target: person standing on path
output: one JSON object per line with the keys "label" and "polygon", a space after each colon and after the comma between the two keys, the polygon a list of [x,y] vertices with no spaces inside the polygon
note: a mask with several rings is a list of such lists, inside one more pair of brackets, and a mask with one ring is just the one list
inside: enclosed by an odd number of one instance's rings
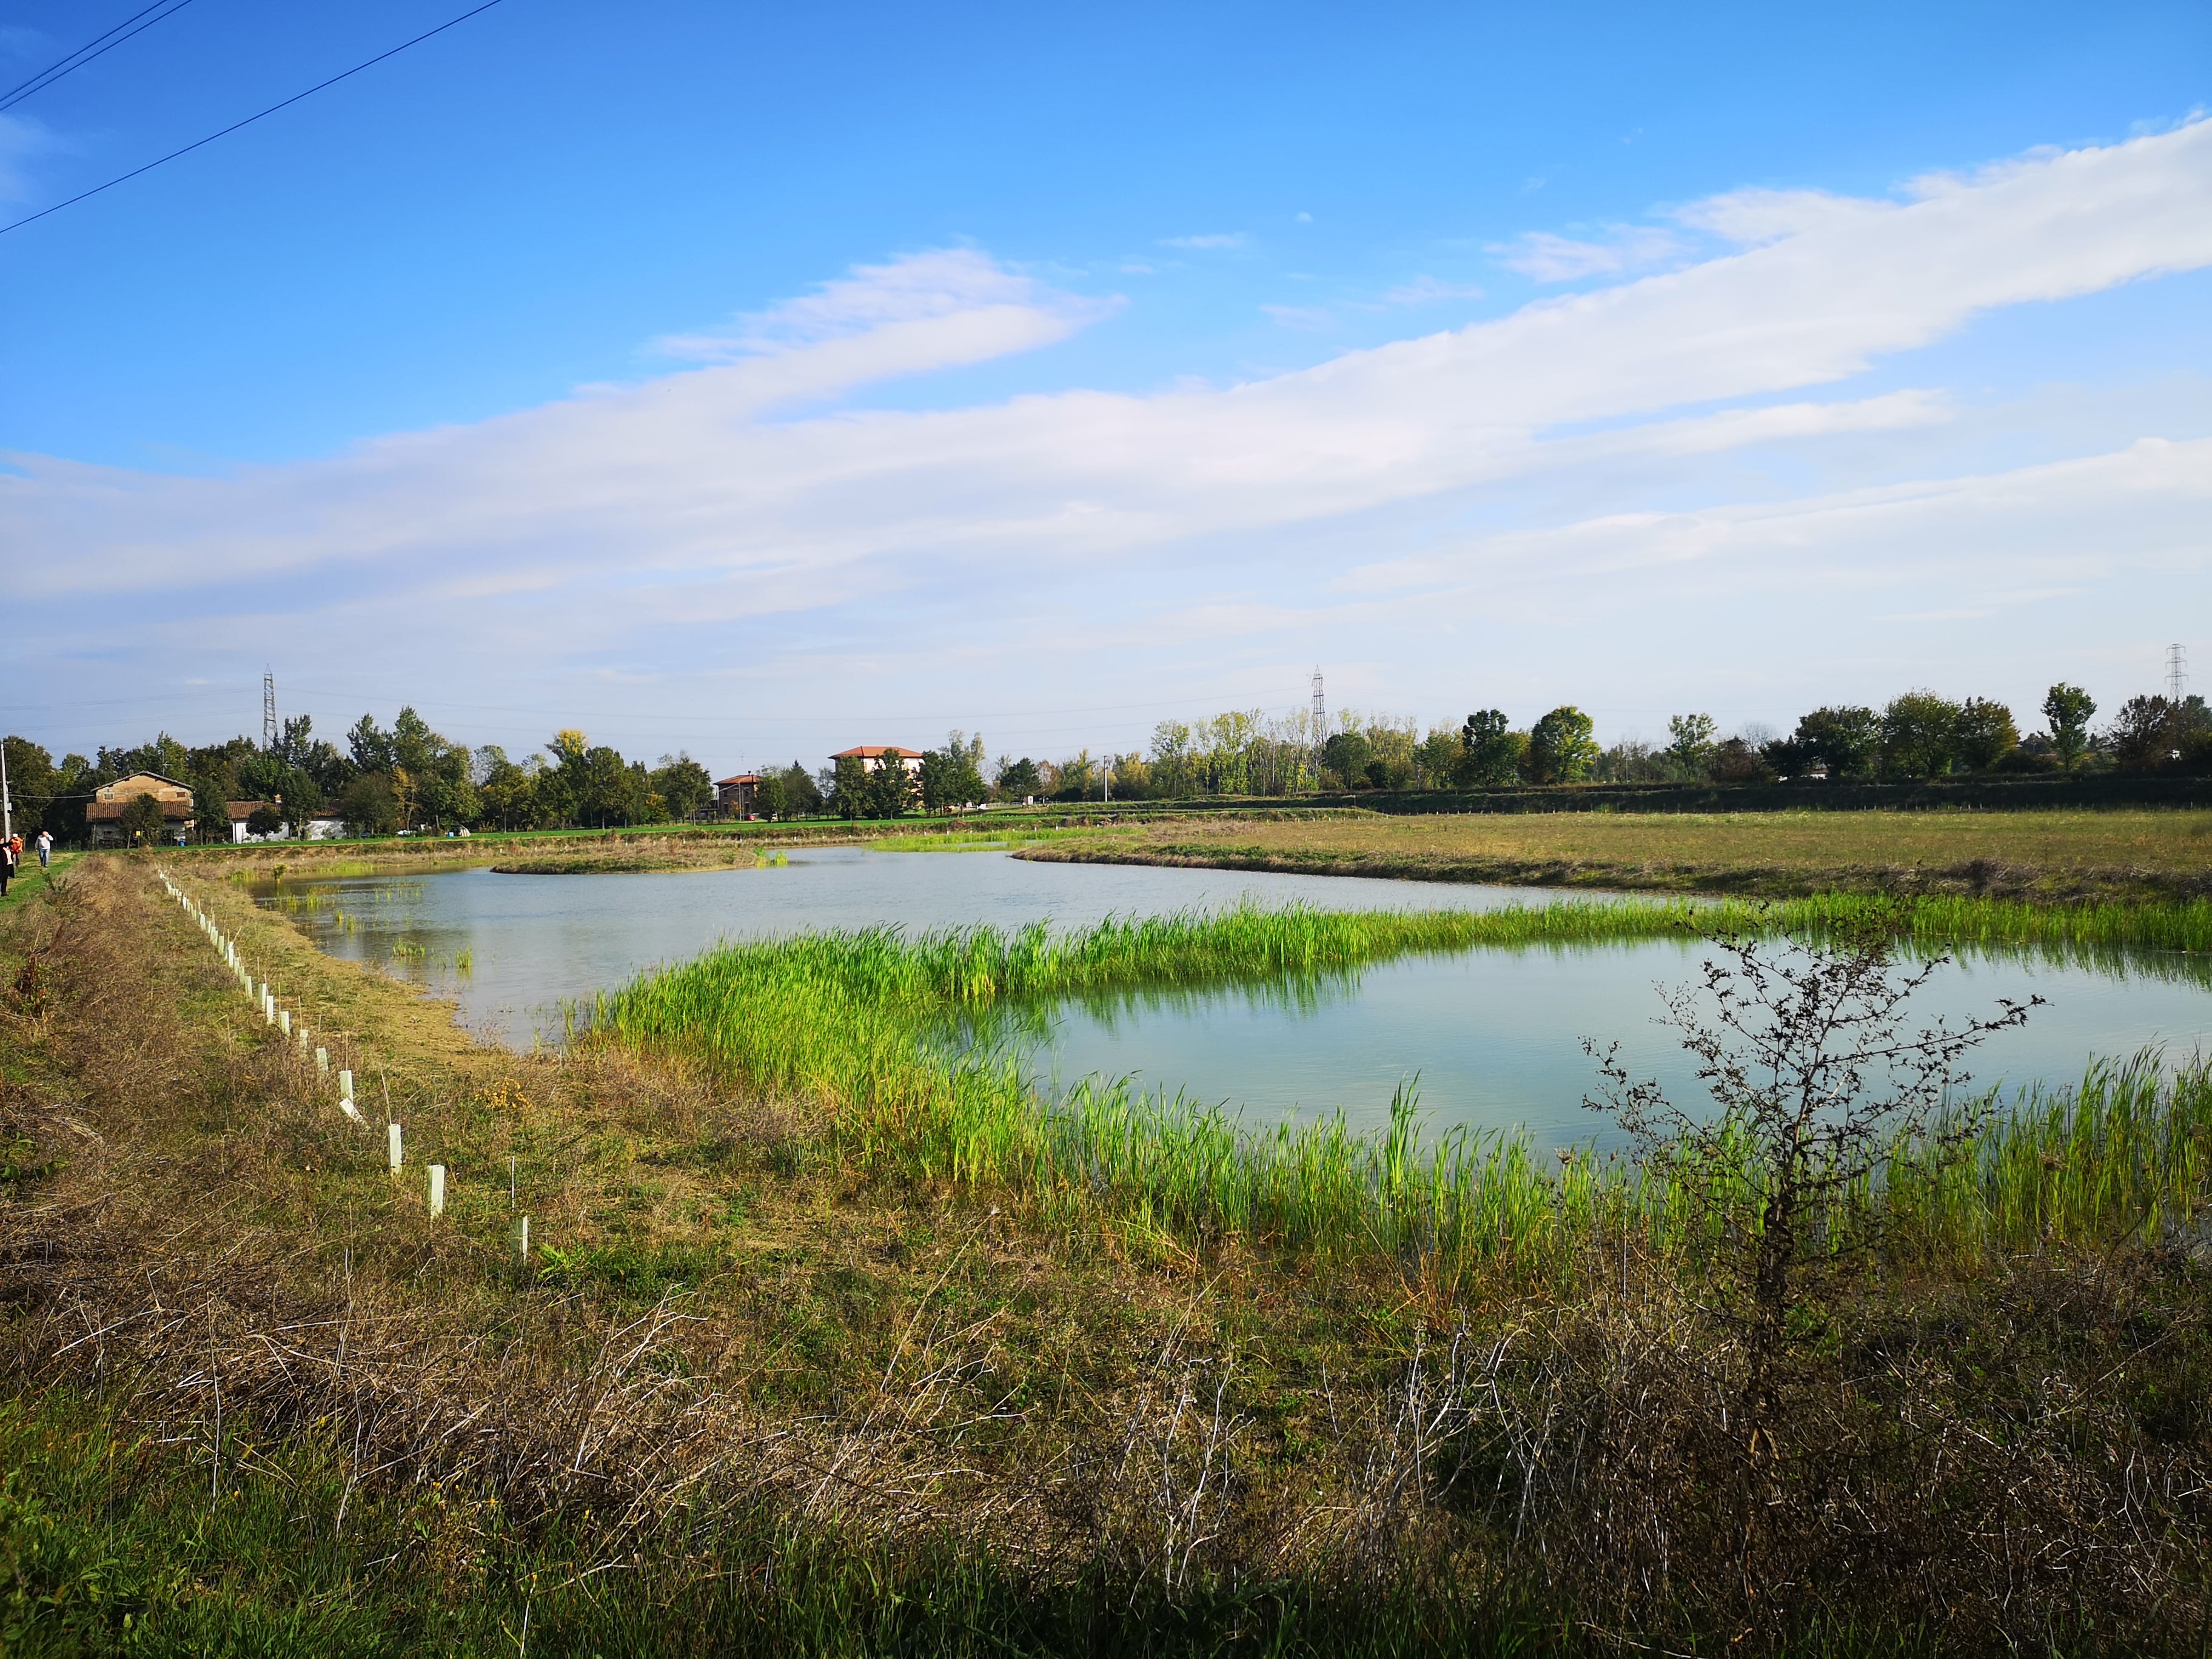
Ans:
{"label": "person standing on path", "polygon": [[35,843],[42,871],[49,867],[51,853],[53,843],[51,832],[42,827]]}
{"label": "person standing on path", "polygon": [[20,838],[12,837],[0,845],[0,898],[5,898],[9,884],[16,872],[19,854]]}

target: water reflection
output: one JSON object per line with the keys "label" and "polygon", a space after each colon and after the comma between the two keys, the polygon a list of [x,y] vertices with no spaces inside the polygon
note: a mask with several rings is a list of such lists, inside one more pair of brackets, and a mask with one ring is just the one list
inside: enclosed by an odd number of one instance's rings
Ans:
{"label": "water reflection", "polygon": [[[1237,987],[1165,988],[1006,1005],[948,1026],[940,1041],[1017,1054],[1048,1091],[1097,1073],[1243,1107],[1255,1118],[1310,1118],[1342,1109],[1358,1127],[1382,1121],[1395,1089],[1415,1073],[1437,1125],[1527,1126],[1540,1144],[1585,1139],[1598,1126],[1579,1104],[1593,1077],[1579,1039],[1620,1040],[1625,1061],[1687,1101],[1700,1097],[1692,1065],[1662,1024],[1658,987],[1691,981],[1710,946],[1692,939],[1611,943],[1551,942],[1407,957],[1358,969]],[[1061,925],[1249,902],[1346,908],[1486,908],[1553,901],[1558,892],[1131,866],[1029,864],[990,851],[923,858],[853,848],[793,853],[790,866],[696,873],[514,878],[483,871],[286,884],[263,891],[335,955],[375,963],[456,1001],[471,1028],[521,1047],[561,1031],[558,1009],[655,963],[686,960],[718,941],[895,923],[911,931],[984,923],[1011,929],[1043,916]],[[2212,1036],[2212,959],[2174,954],[2078,950],[2033,955],[1966,946],[1913,1005],[1918,1021],[1987,1012],[1999,996],[2046,998],[2027,1029],[2000,1036],[1977,1057],[1979,1081],[2074,1080],[2094,1054],[2124,1054],[2156,1043],[2183,1055]]]}

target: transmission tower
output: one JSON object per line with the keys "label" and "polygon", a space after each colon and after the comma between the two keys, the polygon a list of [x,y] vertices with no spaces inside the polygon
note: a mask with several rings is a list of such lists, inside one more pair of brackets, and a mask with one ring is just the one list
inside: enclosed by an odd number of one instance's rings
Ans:
{"label": "transmission tower", "polygon": [[1322,674],[1317,665],[1311,678],[1311,718],[1316,744],[1326,736],[1326,714]]}
{"label": "transmission tower", "polygon": [[2172,702],[2178,705],[2183,702],[2187,681],[2187,667],[2185,649],[2183,644],[2177,642],[2168,646],[2166,655],[2167,696]]}
{"label": "transmission tower", "polygon": [[274,751],[279,734],[276,694],[272,672],[265,668],[263,688],[263,726],[264,751]]}

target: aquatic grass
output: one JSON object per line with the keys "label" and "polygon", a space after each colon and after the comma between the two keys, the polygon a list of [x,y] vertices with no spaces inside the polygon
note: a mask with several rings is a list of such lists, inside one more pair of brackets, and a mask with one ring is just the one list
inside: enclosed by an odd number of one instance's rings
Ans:
{"label": "aquatic grass", "polygon": [[[957,1036],[1050,1000],[1194,991],[1234,985],[1321,987],[1392,957],[1485,948],[1562,948],[1716,931],[1816,934],[1878,918],[1911,942],[2090,955],[2139,950],[2145,933],[2197,950],[2212,943],[2212,906],[2084,907],[2071,917],[2009,902],[1936,899],[1903,903],[1840,896],[1777,903],[1581,901],[1485,911],[1336,912],[1252,908],[1104,921],[1085,927],[828,933],[721,947],[686,965],[644,974],[572,1023],[588,1040],[687,1055],[753,1087],[817,1105],[835,1146],[863,1170],[905,1179],[1023,1193],[1048,1215],[1103,1210],[1138,1230],[1185,1242],[1234,1235],[1285,1248],[1392,1257],[1440,1287],[1462,1288],[1487,1271],[1540,1277],[1566,1267],[1593,1237],[1634,1231],[1656,1248],[1695,1254],[1746,1217],[1755,1172],[1708,1170],[1696,1202],[1675,1176],[1582,1150],[1553,1167],[1522,1135],[1455,1128],[1425,1142],[1413,1085],[1400,1088],[1386,1128],[1362,1135],[1341,1117],[1255,1127],[1227,1108],[1095,1077],[1048,1098],[1008,1042],[962,1048]],[[2144,1057],[2094,1068],[2077,1089],[2031,1089],[1983,1132],[1966,1159],[1938,1164],[1913,1146],[1894,1148],[1877,1192],[1860,1192],[1830,1221],[1836,1247],[1861,1218],[1885,1217],[1932,1248],[2011,1247],[2153,1235],[2195,1224],[2212,1163],[2212,1075],[2198,1060],[2176,1072]]]}

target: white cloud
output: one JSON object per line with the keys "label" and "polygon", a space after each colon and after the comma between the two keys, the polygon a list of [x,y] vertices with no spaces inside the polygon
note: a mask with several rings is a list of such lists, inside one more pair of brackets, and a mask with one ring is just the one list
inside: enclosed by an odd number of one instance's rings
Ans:
{"label": "white cloud", "polygon": [[1530,232],[1510,243],[1491,245],[1488,249],[1505,267],[1542,283],[1563,283],[1592,276],[1615,275],[1664,263],[1687,251],[1680,238],[1662,228],[1616,227],[1601,241],[1573,240],[1547,232]]}
{"label": "white cloud", "polygon": [[1790,236],[1846,224],[1866,215],[1883,211],[1886,204],[1836,196],[1824,191],[1748,189],[1719,195],[1678,210],[1671,216],[1677,222],[1741,245],[1759,246]]}
{"label": "white cloud", "polygon": [[1384,305],[1394,307],[1417,307],[1448,301],[1477,301],[1485,297],[1485,290],[1476,285],[1449,283],[1427,275],[1420,275],[1410,282],[1388,289],[1382,297]]}
{"label": "white cloud", "polygon": [[1249,239],[1244,233],[1224,233],[1181,236],[1161,239],[1161,246],[1188,250],[1228,250],[1240,248],[1245,246]]}
{"label": "white cloud", "polygon": [[[1905,587],[1947,571],[2002,569],[2002,592],[2079,585],[2126,525],[2145,558],[2198,559],[2212,457],[2201,444],[2115,449],[2063,468],[1892,486],[1792,504],[1646,507],[1413,552],[1395,526],[1423,502],[1475,501],[1515,479],[1571,495],[1573,482],[1783,444],[1819,445],[1941,426],[1953,416],[1940,387],[1832,402],[1808,398],[1996,307],[2061,300],[2160,272],[2212,266],[2212,123],[2115,145],[2046,156],[1895,203],[1735,195],[1685,211],[1742,244],[1721,257],[1237,386],[1040,393],[973,407],[772,418],[787,400],[1061,339],[1096,308],[966,250],[924,254],[862,270],[699,340],[704,367],[480,423],[382,438],[319,461],[182,478],[19,454],[0,478],[0,539],[46,552],[11,571],[11,596],[50,675],[123,625],[172,673],[230,651],[258,662],[270,637],[407,639],[433,674],[613,673],[769,675],[757,622],[777,617],[775,696],[834,699],[864,678],[805,678],[810,628],[870,661],[869,673],[933,672],[918,614],[936,606],[1004,640],[1007,669],[1056,675],[1066,659],[1024,656],[1075,607],[1091,627],[1153,602],[1169,615],[1197,575],[1251,561],[1265,591],[1204,600],[1286,631],[1343,602],[1329,584],[1348,568],[1402,629],[1481,626],[1488,570],[1531,623],[1600,595],[1593,574],[1726,570],[1741,592],[1781,604],[1864,579]],[[1980,604],[1906,593],[1884,605],[1887,615]],[[1462,585],[1463,600],[1437,607],[1409,589]],[[2194,524],[2185,546],[2159,526]]]}
{"label": "white cloud", "polygon": [[946,248],[904,255],[883,264],[855,266],[848,276],[824,283],[814,292],[756,313],[740,315],[726,328],[656,339],[653,349],[662,355],[704,362],[725,362],[748,356],[780,354],[909,325],[976,315],[1020,316],[1070,331],[1102,313],[1101,304],[1053,289],[971,249]]}
{"label": "white cloud", "polygon": [[1323,332],[1332,331],[1339,325],[1335,314],[1325,308],[1269,303],[1261,305],[1259,309],[1278,325],[1298,331]]}
{"label": "white cloud", "polygon": [[1444,555],[1381,563],[1347,573],[1337,586],[1353,593],[1439,588],[1478,574],[1487,584],[1505,573],[1579,581],[1656,568],[1711,562],[1771,592],[1819,592],[1838,587],[1887,586],[1923,581],[1941,574],[2046,578],[2037,586],[1984,591],[1984,605],[2039,603],[2079,591],[2047,579],[2106,575],[2115,565],[2196,561],[2204,514],[2212,508],[2212,439],[2179,442],[2149,438],[2121,451],[1991,475],[1927,479],[1773,502],[1723,504],[1690,511],[1617,514],[1554,527],[1474,538]]}
{"label": "white cloud", "polygon": [[45,155],[63,151],[66,147],[40,123],[32,118],[0,113],[0,201],[19,203],[29,200],[34,192],[27,170],[27,164]]}

